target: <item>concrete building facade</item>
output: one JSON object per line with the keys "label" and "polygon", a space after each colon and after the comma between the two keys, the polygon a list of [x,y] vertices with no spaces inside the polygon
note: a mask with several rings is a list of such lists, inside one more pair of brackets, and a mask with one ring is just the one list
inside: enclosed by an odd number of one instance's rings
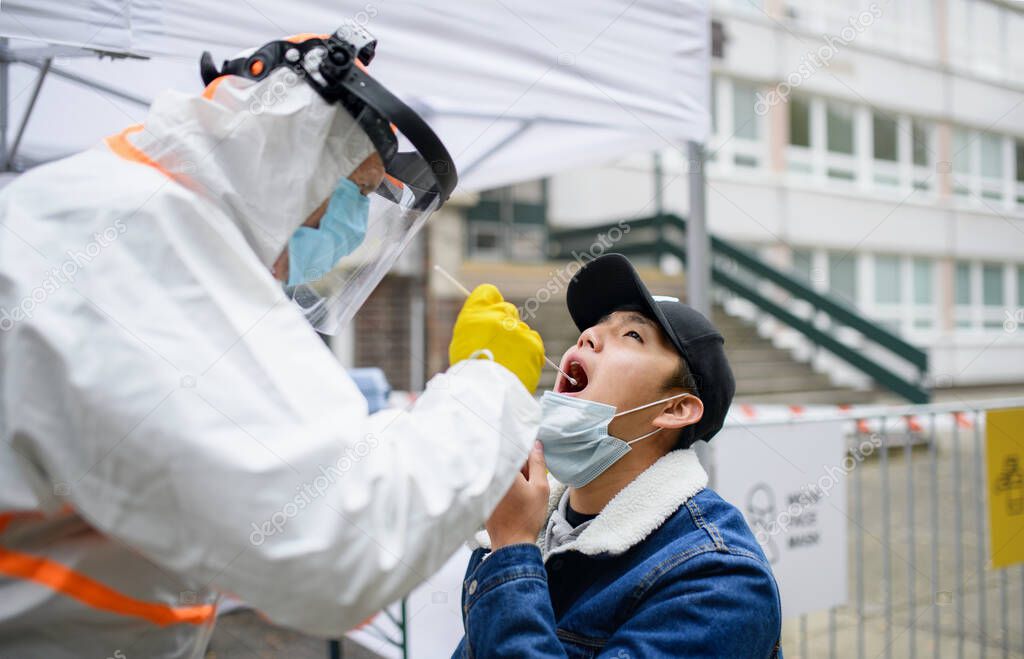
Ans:
{"label": "concrete building facade", "polygon": [[[706,193],[710,233],[749,248],[777,268],[796,273],[815,288],[835,296],[929,353],[932,387],[1024,384],[1024,4],[989,0],[716,0],[712,5],[712,133],[706,147]],[[505,286],[509,298],[523,305],[545,288],[556,302],[565,294],[559,262],[551,260],[551,231],[625,221],[665,211],[687,217],[689,163],[685,146],[667,141],[657,153],[636,153],[615,162],[553,174],[550,178],[459,198],[432,221],[426,245],[407,272],[419,286],[427,317],[418,351],[423,366],[393,369],[399,388],[411,372],[430,373],[444,366],[447,336],[459,304],[458,294],[425,267],[437,262],[470,285],[489,279]],[[818,359],[783,329],[746,314],[760,335],[843,383],[865,388],[865,380],[826,357]],[[647,272],[664,292],[683,294],[682,267],[668,258]],[[743,317],[743,307],[725,303],[724,310]],[[557,317],[563,304],[552,303],[544,311]]]}

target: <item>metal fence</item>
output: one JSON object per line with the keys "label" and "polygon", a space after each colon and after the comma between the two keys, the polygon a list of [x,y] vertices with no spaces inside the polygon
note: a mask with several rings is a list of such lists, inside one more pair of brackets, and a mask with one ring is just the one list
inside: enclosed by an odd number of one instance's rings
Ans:
{"label": "metal fence", "polygon": [[[864,408],[745,423],[751,426],[845,418],[849,421],[848,445],[852,451],[868,434],[877,435],[878,450],[850,473],[848,482],[849,600],[844,606],[784,621],[782,646],[787,657],[1000,657],[1024,656],[1024,565],[998,570],[988,567],[984,428],[986,410],[1024,406],[1024,398],[915,406]],[[1024,542],[1024,533],[1012,542]],[[1024,450],[1024,436],[1018,440]]]}

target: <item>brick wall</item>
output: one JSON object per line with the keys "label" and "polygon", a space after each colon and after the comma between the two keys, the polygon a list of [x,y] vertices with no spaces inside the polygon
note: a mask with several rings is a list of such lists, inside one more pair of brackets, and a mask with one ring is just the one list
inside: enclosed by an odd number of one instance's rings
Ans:
{"label": "brick wall", "polygon": [[416,281],[408,277],[389,275],[381,282],[355,317],[355,325],[353,358],[356,367],[378,367],[382,369],[394,389],[404,390],[410,388],[410,356],[411,294]]}

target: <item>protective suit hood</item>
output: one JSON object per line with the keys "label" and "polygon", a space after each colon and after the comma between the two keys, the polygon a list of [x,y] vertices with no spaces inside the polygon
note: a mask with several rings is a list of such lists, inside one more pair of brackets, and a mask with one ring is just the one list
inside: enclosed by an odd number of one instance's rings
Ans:
{"label": "protective suit hood", "polygon": [[327,103],[292,71],[281,67],[259,82],[229,75],[218,78],[199,96],[173,91],[164,92],[154,101],[144,126],[131,135],[131,143],[167,175],[219,206],[237,225],[264,266],[270,267],[298,226],[328,198],[339,180],[350,175],[376,148],[344,106]]}

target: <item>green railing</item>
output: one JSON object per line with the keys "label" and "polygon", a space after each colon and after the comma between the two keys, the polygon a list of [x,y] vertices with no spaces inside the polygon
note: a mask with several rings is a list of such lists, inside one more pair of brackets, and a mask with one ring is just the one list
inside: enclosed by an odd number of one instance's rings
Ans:
{"label": "green railing", "polygon": [[[761,310],[871,378],[875,383],[914,403],[927,403],[931,394],[923,384],[928,368],[928,355],[892,332],[876,324],[839,300],[815,290],[799,277],[769,265],[745,249],[712,235],[711,240],[711,277],[713,283],[748,301]],[[678,215],[662,215],[594,227],[550,231],[552,255],[557,258],[579,258],[582,253],[596,254],[598,244],[601,251],[618,252],[629,256],[659,258],[668,253],[686,262],[685,241],[686,221]],[[819,327],[811,320],[802,318],[758,290],[757,282],[768,282],[795,298],[808,302],[815,310],[828,316],[832,327],[843,326],[851,328],[885,353],[910,366],[918,377],[912,379],[839,340],[831,333]],[[747,276],[739,276],[728,267],[723,266],[722,260],[730,261]]]}

